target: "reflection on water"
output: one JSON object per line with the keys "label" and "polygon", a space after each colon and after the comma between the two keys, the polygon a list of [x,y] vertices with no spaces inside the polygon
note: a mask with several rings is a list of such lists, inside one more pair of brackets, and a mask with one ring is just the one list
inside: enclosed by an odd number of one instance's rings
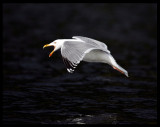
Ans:
{"label": "reflection on water", "polygon": [[[118,5],[111,4],[111,6],[100,4],[77,4],[76,7],[69,8],[67,4],[60,4],[46,5],[40,4],[35,6],[34,4],[7,4],[3,5],[4,13],[3,25],[4,29],[3,35],[4,39],[3,52],[3,123],[31,123],[54,124],[111,124],[144,123],[153,124],[157,123],[157,49],[157,45],[155,33],[156,33],[156,25],[155,12],[156,8],[154,4],[148,5]],[[72,35],[78,35],[91,37],[103,41],[107,44],[109,49],[119,64],[127,70],[129,74],[129,79],[108,65],[99,63],[93,63],[81,62],[78,66],[73,74],[68,73],[63,62],[59,51],[55,52],[51,58],[48,58],[48,55],[52,49],[44,50],[42,48],[44,44],[48,41],[57,39],[58,35],[54,35],[52,29],[65,35],[59,35],[59,38],[71,38]],[[96,21],[107,13],[109,19],[103,18],[106,23],[101,21],[100,26],[96,26]],[[63,15],[61,19],[54,20],[53,13],[49,13],[51,9],[55,15]],[[89,33],[96,33],[90,35],[82,32],[91,29],[93,24],[96,27]],[[72,23],[68,22],[68,26],[65,22],[67,17],[73,17]],[[87,27],[85,28],[79,24],[80,16],[87,22],[80,22]],[[74,31],[70,30],[67,34],[68,28],[73,26],[75,24]],[[95,15],[90,15],[91,19],[87,17],[92,9]],[[102,30],[109,25],[110,32]],[[92,25],[87,26],[86,24],[90,23],[92,18],[93,22]],[[127,20],[122,15],[131,17]],[[40,13],[44,16],[42,20],[41,17]],[[101,34],[96,34],[98,30]],[[147,18],[150,22],[146,23]],[[124,31],[122,30],[121,25],[123,26]],[[47,22],[50,26],[45,25]],[[23,27],[25,30],[21,31]],[[123,31],[118,32],[119,29]]]}
{"label": "reflection on water", "polygon": [[82,118],[80,114],[80,117],[76,118],[70,118],[64,121],[58,121],[53,124],[117,124],[117,118],[116,114],[112,114],[106,113],[107,114],[95,115],[97,116],[91,115],[86,115],[83,117]]}

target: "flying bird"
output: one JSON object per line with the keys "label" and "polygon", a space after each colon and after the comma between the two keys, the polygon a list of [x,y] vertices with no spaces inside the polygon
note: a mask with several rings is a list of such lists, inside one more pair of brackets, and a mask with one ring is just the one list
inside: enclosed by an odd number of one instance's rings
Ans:
{"label": "flying bird", "polygon": [[50,58],[52,55],[56,50],[61,49],[61,53],[63,61],[67,68],[68,73],[72,73],[80,62],[82,61],[91,62],[95,62],[106,63],[110,65],[115,69],[128,77],[128,72],[119,65],[118,65],[116,61],[111,54],[111,53],[108,49],[107,45],[104,43],[97,40],[86,37],[78,36],[73,36],[72,39],[58,39],[54,41],[49,44],[44,45],[43,48],[50,46],[53,46],[54,48],[54,49],[49,55]]}

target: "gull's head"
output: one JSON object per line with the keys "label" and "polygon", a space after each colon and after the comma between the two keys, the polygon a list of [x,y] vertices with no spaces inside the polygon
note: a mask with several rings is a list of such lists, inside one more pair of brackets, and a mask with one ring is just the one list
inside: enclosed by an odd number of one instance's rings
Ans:
{"label": "gull's head", "polygon": [[51,46],[55,47],[54,48],[53,50],[49,55],[50,58],[54,52],[62,47],[64,41],[62,40],[58,39],[54,41],[49,44],[44,45],[43,48]]}

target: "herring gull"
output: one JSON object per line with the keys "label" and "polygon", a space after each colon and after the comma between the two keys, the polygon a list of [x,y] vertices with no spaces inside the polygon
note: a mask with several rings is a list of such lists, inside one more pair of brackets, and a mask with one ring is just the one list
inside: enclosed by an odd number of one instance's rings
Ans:
{"label": "herring gull", "polygon": [[57,50],[61,48],[61,53],[63,61],[67,68],[68,73],[72,73],[80,62],[83,61],[89,62],[93,62],[106,63],[110,65],[115,69],[128,77],[128,72],[119,65],[118,65],[116,61],[111,54],[111,53],[108,49],[107,45],[104,43],[97,40],[86,37],[78,36],[73,36],[72,39],[58,39],[54,41],[49,44],[44,45],[43,48],[50,46],[54,46],[54,50],[49,54],[49,57],[51,57],[53,53]]}

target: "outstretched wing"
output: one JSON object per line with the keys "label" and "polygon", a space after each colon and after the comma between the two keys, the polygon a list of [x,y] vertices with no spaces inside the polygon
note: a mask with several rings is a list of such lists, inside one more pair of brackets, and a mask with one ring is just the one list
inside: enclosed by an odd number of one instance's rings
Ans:
{"label": "outstretched wing", "polygon": [[71,38],[73,38],[84,41],[85,42],[96,47],[101,49],[102,50],[106,51],[106,52],[110,53],[110,51],[108,49],[107,45],[102,42],[101,42],[97,40],[86,37],[78,36],[74,36]]}
{"label": "outstretched wing", "polygon": [[71,73],[75,70],[76,66],[78,65],[85,55],[87,53],[94,49],[98,49],[103,50],[101,49],[100,48],[85,42],[79,41],[65,41],[62,47],[61,48],[61,52],[63,60],[67,68],[67,71]]}

